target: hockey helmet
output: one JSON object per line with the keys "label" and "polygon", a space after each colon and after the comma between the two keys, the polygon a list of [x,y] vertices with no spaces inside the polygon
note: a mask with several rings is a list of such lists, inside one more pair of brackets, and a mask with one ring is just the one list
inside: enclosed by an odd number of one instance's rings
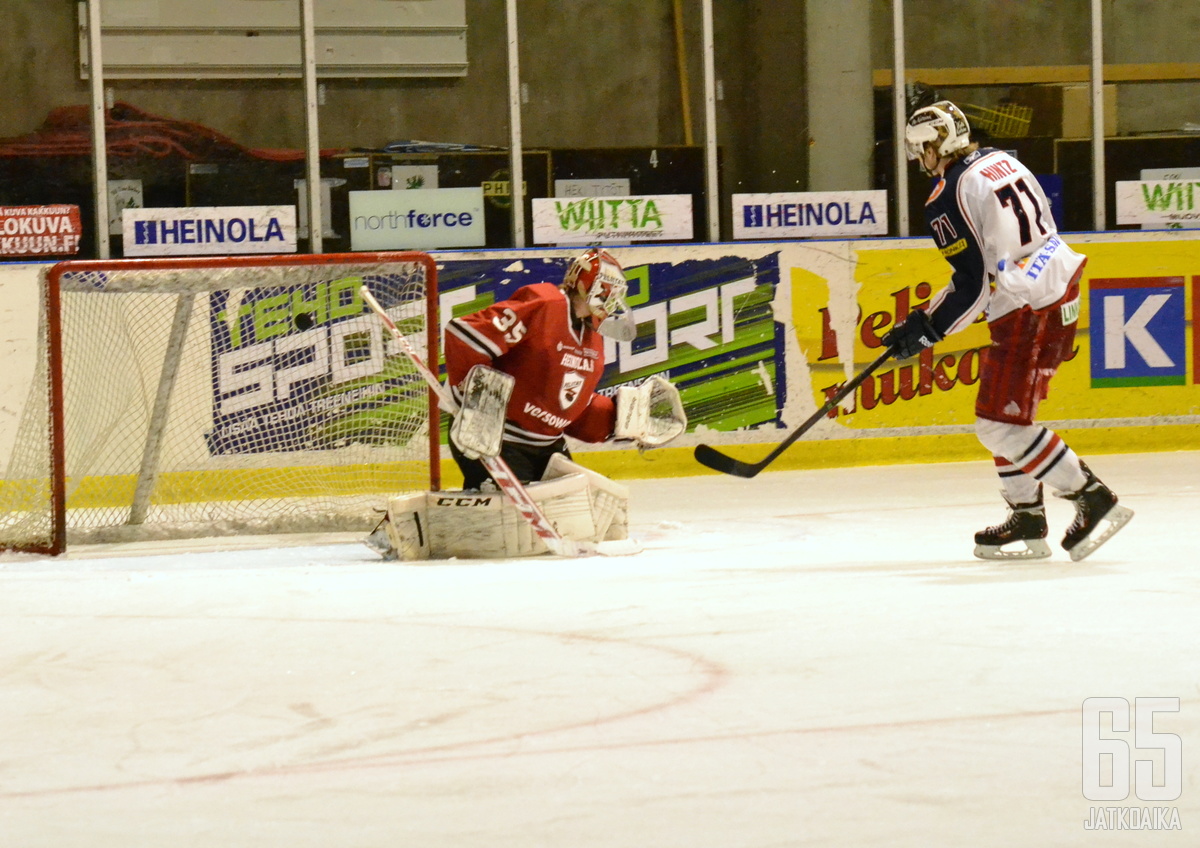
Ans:
{"label": "hockey helmet", "polygon": [[921,161],[926,144],[932,143],[940,156],[949,156],[971,145],[970,126],[963,112],[952,102],[944,100],[916,110],[908,120],[905,131],[906,152],[909,159]]}
{"label": "hockey helmet", "polygon": [[636,335],[636,329],[626,301],[627,282],[619,262],[608,251],[598,248],[591,248],[575,258],[570,265],[564,277],[564,287],[585,299],[595,327],[601,334],[619,341],[631,341]]}

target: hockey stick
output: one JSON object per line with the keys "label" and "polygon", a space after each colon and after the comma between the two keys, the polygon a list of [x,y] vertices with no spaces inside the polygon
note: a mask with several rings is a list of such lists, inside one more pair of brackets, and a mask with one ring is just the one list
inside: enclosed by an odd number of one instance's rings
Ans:
{"label": "hockey stick", "polygon": [[886,362],[893,354],[893,348],[888,348],[875,360],[867,366],[827,400],[825,404],[791,433],[763,459],[756,463],[747,463],[721,453],[708,445],[700,444],[694,450],[695,459],[702,464],[716,471],[745,478],[752,478],[767,467],[789,447],[839,404],[846,397],[853,393],[863,381]]}
{"label": "hockey stick", "polygon": [[[483,465],[504,494],[509,498],[525,520],[550,551],[554,555],[572,557],[594,554],[621,555],[637,553],[642,548],[630,540],[617,540],[593,543],[564,539],[550,522],[505,461],[500,456],[480,458]],[[438,398],[439,406],[450,415],[457,414],[459,407],[449,389],[443,385],[364,284],[360,289],[362,297],[379,318]]]}

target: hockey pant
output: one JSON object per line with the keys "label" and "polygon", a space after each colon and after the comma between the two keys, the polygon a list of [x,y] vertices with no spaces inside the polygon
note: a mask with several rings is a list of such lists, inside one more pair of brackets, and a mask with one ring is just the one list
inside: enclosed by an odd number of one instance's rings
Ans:
{"label": "hockey pant", "polygon": [[1060,491],[1075,491],[1086,481],[1077,456],[1056,433],[1033,422],[1040,402],[1048,396],[1049,383],[1061,364],[1073,355],[1079,303],[1078,278],[1071,283],[1062,299],[1045,309],[1035,310],[1025,306],[990,323],[992,345],[981,352],[981,366],[976,407],[976,432],[982,444],[992,452],[1006,498],[1015,503],[1029,503],[1036,499],[1040,482]]}

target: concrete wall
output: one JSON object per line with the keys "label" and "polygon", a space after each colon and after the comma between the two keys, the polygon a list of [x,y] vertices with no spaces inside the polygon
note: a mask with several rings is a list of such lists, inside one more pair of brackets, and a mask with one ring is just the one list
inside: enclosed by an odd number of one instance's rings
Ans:
{"label": "concrete wall", "polygon": [[[675,0],[520,0],[521,72],[529,95],[521,116],[527,148],[681,145],[688,137],[682,90],[686,83],[693,142],[704,144],[701,0],[679,1],[686,54],[682,78],[675,48]],[[826,0],[718,0],[714,3],[717,77],[721,88],[717,109],[724,191],[786,191],[809,189],[810,115],[824,114],[846,95],[809,79],[806,37],[806,7]],[[376,147],[402,138],[505,146],[509,139],[505,16],[503,0],[467,0],[469,75],[460,79],[327,80],[320,139],[324,147]],[[906,21],[908,63],[912,67],[949,67],[1082,64],[1089,62],[1089,0],[909,0]],[[88,84],[78,78],[77,5],[69,0],[4,0],[4,24],[0,29],[0,78],[5,81],[4,108],[0,110],[0,138],[35,131],[53,107],[88,103]],[[165,117],[199,122],[252,147],[303,148],[304,116],[299,81],[121,81],[112,85],[113,97]],[[1200,5],[1191,0],[1106,0],[1107,62],[1196,62],[1200,57]],[[1124,85],[1120,93],[1121,131],[1158,131],[1200,120],[1200,83]],[[891,0],[861,0],[839,28],[869,46],[870,64],[879,69],[892,65]],[[858,167],[860,156],[821,164],[821,172]],[[868,105],[861,100],[851,106],[860,112]]]}

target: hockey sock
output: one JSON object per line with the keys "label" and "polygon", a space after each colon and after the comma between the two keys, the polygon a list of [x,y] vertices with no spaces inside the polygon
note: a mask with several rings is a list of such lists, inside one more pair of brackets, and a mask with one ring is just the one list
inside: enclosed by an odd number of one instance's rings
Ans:
{"label": "hockey sock", "polygon": [[[976,427],[980,441],[997,457],[996,465],[1007,495],[1016,497],[1015,502],[1028,502],[1037,482],[1041,482],[1060,492],[1076,491],[1084,485],[1087,478],[1074,451],[1053,431],[1039,425],[1017,425],[977,418]],[[1029,482],[1021,481],[1022,476]],[[1007,465],[1001,463],[1007,459]]]}

